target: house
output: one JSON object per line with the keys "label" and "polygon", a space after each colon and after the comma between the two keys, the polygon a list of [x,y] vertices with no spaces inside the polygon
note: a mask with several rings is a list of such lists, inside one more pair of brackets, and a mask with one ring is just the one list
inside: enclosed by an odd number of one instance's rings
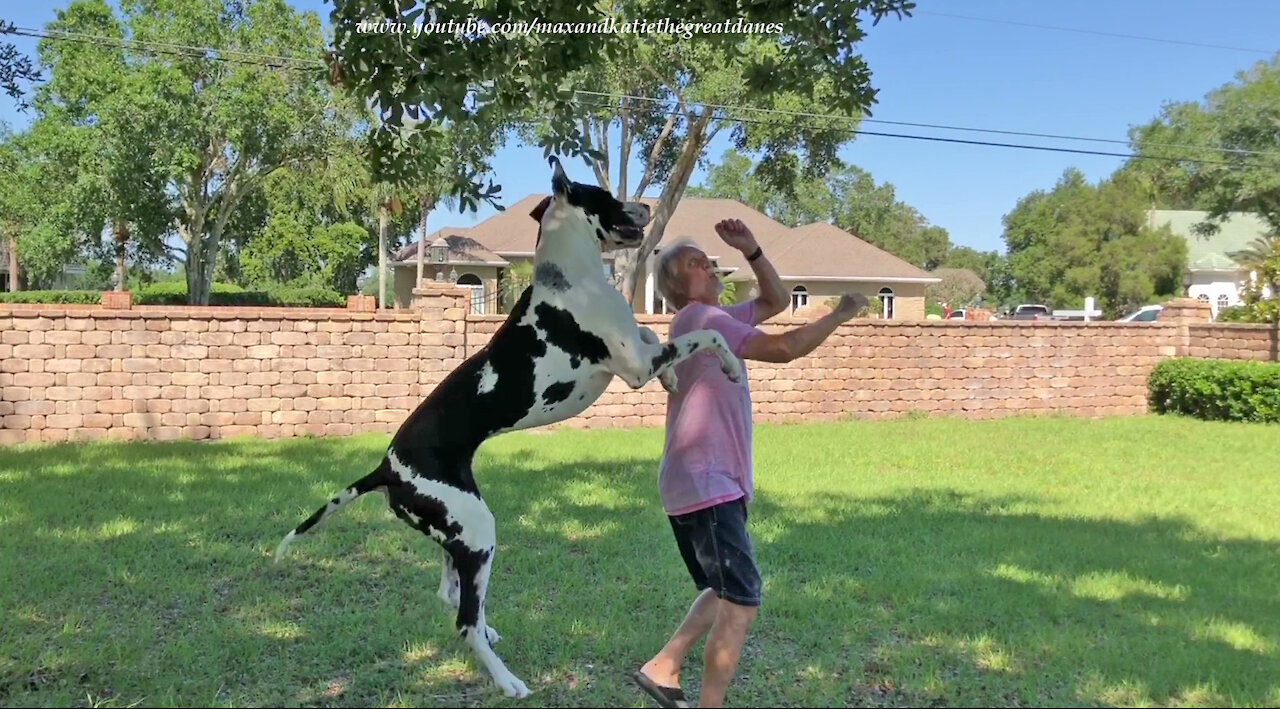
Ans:
{"label": "house", "polygon": [[[722,219],[737,218],[750,228],[791,295],[791,312],[820,304],[845,292],[862,292],[872,304],[873,317],[901,320],[923,320],[925,316],[925,288],[941,279],[835,226],[821,222],[790,228],[736,200],[728,199],[683,198],[666,225],[663,239],[648,260],[642,298],[638,298],[634,310],[643,313],[667,313],[673,310],[657,290],[653,267],[661,250],[682,238],[691,240],[708,255],[723,279],[733,286],[735,301],[741,302],[759,293],[753,268],[739,252],[726,246],[714,232],[714,225]],[[448,227],[428,235],[423,278],[468,285],[474,289],[473,313],[501,313],[504,287],[532,261],[538,226],[528,215],[546,195],[533,193],[498,214],[468,228]],[[416,277],[417,241],[398,250],[393,256],[396,307],[408,307]],[[608,278],[615,278],[614,252],[605,252],[601,267]],[[657,199],[642,199],[656,210]]]}
{"label": "house", "polygon": [[[85,273],[87,268],[82,264],[65,264],[52,283],[47,284],[43,287],[53,290],[62,290],[71,289]],[[10,282],[12,275],[10,271],[10,255],[7,240],[0,238],[0,292],[10,292]]]}
{"label": "house", "polygon": [[[1193,210],[1148,210],[1148,222],[1152,229],[1167,225],[1174,234],[1186,240],[1188,248],[1187,268],[1184,274],[1184,295],[1209,304],[1214,319],[1222,309],[1241,303],[1241,291],[1245,285],[1256,281],[1257,275],[1240,265],[1230,254],[1249,249],[1255,240],[1262,238],[1270,231],[1268,224],[1257,215],[1239,212],[1229,214],[1220,226],[1219,231],[1211,235],[1200,235],[1192,227],[1208,218],[1208,212]],[[1263,286],[1263,295],[1270,298],[1269,288]]]}

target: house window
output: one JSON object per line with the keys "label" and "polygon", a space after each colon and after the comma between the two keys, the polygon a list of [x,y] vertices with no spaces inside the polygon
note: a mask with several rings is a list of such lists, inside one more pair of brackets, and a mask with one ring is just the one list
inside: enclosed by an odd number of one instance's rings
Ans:
{"label": "house window", "polygon": [[471,314],[484,314],[484,309],[485,301],[483,284],[476,275],[467,273],[461,276],[457,281],[458,285],[471,288]]}
{"label": "house window", "polygon": [[1220,294],[1217,299],[1217,307],[1219,311],[1228,307],[1230,304],[1228,295],[1224,294]]}
{"label": "house window", "polygon": [[1197,297],[1197,301],[1207,304],[1210,302],[1209,295],[1201,293]]}
{"label": "house window", "polygon": [[881,317],[884,319],[893,319],[894,315],[894,294],[891,288],[885,287],[880,289],[878,294],[881,304]]}
{"label": "house window", "polygon": [[798,285],[791,291],[791,307],[793,312],[806,306],[808,301],[808,295],[807,290],[803,285]]}

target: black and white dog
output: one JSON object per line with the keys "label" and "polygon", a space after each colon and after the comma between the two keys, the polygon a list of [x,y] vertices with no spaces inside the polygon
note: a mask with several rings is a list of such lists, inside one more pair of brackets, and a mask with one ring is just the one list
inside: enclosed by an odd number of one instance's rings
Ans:
{"label": "black and white dog", "polygon": [[371,490],[384,493],[395,516],[443,546],[442,575],[438,595],[457,610],[456,627],[506,696],[527,697],[529,690],[491,649],[500,636],[486,624],[485,597],[495,553],[496,521],[480,494],[472,469],[473,454],[484,441],[498,434],[555,423],[581,413],[602,395],[615,375],[637,389],[657,376],[670,392],[676,385],[672,365],[704,349],[715,351],[727,376],[737,382],[742,372],[720,333],[698,330],[663,344],[653,331],[637,326],[631,307],[603,274],[602,251],[638,246],[650,216],[646,204],[616,201],[605,189],[569,181],[558,161],[551,157],[553,194],[530,215],[541,224],[534,259],[533,281],[489,343],[451,372],[400,426],[378,467],[346,488],[282,539],[275,553],[277,562],[290,543],[336,510]]}

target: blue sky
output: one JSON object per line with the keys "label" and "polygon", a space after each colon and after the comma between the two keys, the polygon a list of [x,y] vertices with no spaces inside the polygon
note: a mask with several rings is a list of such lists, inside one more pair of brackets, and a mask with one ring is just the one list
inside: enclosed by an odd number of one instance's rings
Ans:
{"label": "blue sky", "polygon": [[[1124,140],[1130,127],[1155,117],[1165,101],[1197,100],[1267,54],[1121,38],[962,19],[947,14],[1270,51],[1280,50],[1275,29],[1280,26],[1280,3],[1263,0],[1221,0],[1212,4],[1187,0],[1127,0],[1121,3],[1086,0],[1064,3],[999,0],[919,2],[916,16],[869,27],[861,48],[879,93],[871,118]],[[841,151],[842,158],[895,185],[898,198],[916,207],[930,222],[948,229],[952,243],[984,250],[1003,250],[1001,218],[1029,191],[1051,187],[1066,168],[1077,167],[1092,181],[1105,177],[1124,161],[1118,158],[861,135]],[[540,148],[510,145],[494,158],[494,180],[503,185],[504,205],[549,186]],[[1127,145],[1077,142],[865,124],[871,130],[1127,153]],[[43,26],[65,2],[6,3],[0,17],[23,27]],[[430,227],[471,224],[494,213],[484,206],[477,213],[435,212],[429,218]],[[16,128],[27,122],[6,96],[0,96],[0,118]],[[317,11],[326,25],[330,5],[319,0],[291,0],[300,9]],[[565,166],[576,180],[593,181],[590,171],[579,161],[568,161]],[[721,135],[707,153],[715,159],[729,146]],[[34,55],[34,40],[19,37],[16,44]],[[699,169],[691,183],[700,184],[705,174]]]}

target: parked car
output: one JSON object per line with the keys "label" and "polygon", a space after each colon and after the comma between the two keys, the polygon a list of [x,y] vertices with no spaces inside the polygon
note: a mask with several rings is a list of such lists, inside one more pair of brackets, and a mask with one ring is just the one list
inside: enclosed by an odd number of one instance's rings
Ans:
{"label": "parked car", "polygon": [[1048,306],[1039,304],[1022,304],[1017,306],[1011,314],[1009,319],[1016,320],[1053,320],[1054,318],[1051,310]]}
{"label": "parked car", "polygon": [[1133,312],[1118,319],[1117,322],[1152,322],[1157,320],[1159,314],[1162,310],[1164,306],[1157,304],[1144,306]]}

